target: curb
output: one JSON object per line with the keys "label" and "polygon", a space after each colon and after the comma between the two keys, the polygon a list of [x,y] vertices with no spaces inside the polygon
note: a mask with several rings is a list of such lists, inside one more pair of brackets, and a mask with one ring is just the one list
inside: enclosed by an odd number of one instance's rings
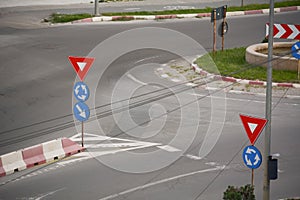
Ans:
{"label": "curb", "polygon": [[17,151],[6,154],[0,156],[0,177],[4,176],[29,168],[42,164],[56,160],[62,158],[70,156],[77,153],[82,152],[85,148],[81,146],[73,141],[67,138],[61,138],[30,147]]}
{"label": "curb", "polygon": [[[105,16],[88,18],[74,21],[71,23],[82,23],[101,22],[114,21],[118,21],[125,20],[123,21],[138,20],[153,20],[170,19],[174,19],[179,18],[177,19],[186,18],[201,18],[210,17],[212,13],[200,13],[198,14],[184,14],[164,15],[144,15],[124,16]],[[241,11],[227,12],[227,16],[237,16],[248,15],[265,14],[269,14],[269,9],[263,9],[259,10],[255,10]],[[287,12],[300,10],[300,6],[292,6],[290,7],[274,8],[275,13]]]}
{"label": "curb", "polygon": [[[221,80],[227,82],[238,83],[252,85],[266,86],[267,84],[268,83],[264,81],[254,80],[238,79],[233,77],[229,77],[212,74],[202,69],[196,64],[192,64],[191,66],[194,71],[199,74],[211,78],[209,79],[217,80]],[[284,87],[295,88],[300,89],[300,84],[286,83],[272,83],[272,86],[275,87]]]}

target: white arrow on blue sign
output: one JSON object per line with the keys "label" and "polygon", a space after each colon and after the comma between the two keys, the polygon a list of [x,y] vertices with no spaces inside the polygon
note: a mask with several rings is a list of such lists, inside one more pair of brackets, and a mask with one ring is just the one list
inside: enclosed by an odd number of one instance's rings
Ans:
{"label": "white arrow on blue sign", "polygon": [[245,164],[248,168],[255,169],[259,167],[261,165],[262,161],[262,156],[259,150],[254,146],[248,146],[244,149],[243,154],[243,159]]}
{"label": "white arrow on blue sign", "polygon": [[299,60],[300,58],[300,42],[296,42],[292,47],[292,53],[293,57],[294,57]]}
{"label": "white arrow on blue sign", "polygon": [[90,115],[90,111],[88,106],[84,103],[83,102],[79,102],[75,104],[73,108],[73,112],[77,120],[80,120],[78,121],[83,122],[89,119]]}
{"label": "white arrow on blue sign", "polygon": [[88,99],[90,94],[88,86],[83,82],[77,82],[74,86],[73,90],[74,94],[74,95],[78,101],[83,102],[84,102]]}

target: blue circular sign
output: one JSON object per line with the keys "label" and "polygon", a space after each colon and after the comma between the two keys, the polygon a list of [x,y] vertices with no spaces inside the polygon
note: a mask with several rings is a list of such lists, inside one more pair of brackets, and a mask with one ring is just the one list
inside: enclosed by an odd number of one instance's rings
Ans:
{"label": "blue circular sign", "polygon": [[300,58],[300,42],[296,42],[292,47],[292,53],[293,57],[294,57],[299,60]]}
{"label": "blue circular sign", "polygon": [[90,112],[89,108],[86,104],[82,102],[79,102],[75,104],[73,108],[73,112],[77,120],[81,121],[82,122],[88,120],[90,116]]}
{"label": "blue circular sign", "polygon": [[89,97],[90,94],[88,86],[83,82],[77,82],[74,86],[73,91],[74,95],[77,100],[81,102],[85,102]]}
{"label": "blue circular sign", "polygon": [[259,168],[262,162],[262,156],[259,150],[254,146],[248,146],[244,149],[243,154],[243,158],[245,165],[249,168],[254,169]]}

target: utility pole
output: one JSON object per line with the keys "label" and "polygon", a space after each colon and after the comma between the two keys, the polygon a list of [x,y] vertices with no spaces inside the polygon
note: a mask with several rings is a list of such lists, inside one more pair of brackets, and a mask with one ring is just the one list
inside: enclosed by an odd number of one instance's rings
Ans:
{"label": "utility pole", "polygon": [[264,161],[264,172],[263,193],[263,200],[269,200],[270,198],[270,187],[269,170],[269,166],[268,166],[271,147],[271,126],[272,104],[272,68],[273,46],[273,35],[274,29],[273,31],[274,25],[274,0],[270,0],[269,25],[268,47],[268,58],[267,79],[266,100],[266,117],[265,117],[268,121],[268,122],[265,129],[265,140]]}
{"label": "utility pole", "polygon": [[95,16],[99,16],[100,15],[99,12],[99,0],[95,0],[95,7],[94,14]]}

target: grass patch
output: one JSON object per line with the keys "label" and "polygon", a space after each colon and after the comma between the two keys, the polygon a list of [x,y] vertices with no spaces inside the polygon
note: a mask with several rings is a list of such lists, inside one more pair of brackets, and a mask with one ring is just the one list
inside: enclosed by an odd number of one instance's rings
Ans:
{"label": "grass patch", "polygon": [[[247,63],[245,59],[245,55],[246,49],[245,47],[230,49],[222,51],[217,51],[214,55],[213,53],[209,53],[197,59],[196,62],[202,69],[211,73],[224,75],[225,76],[231,76],[236,78],[254,80],[261,80],[266,81],[267,77],[267,71],[265,67],[259,66],[252,66]],[[283,82],[300,83],[300,82],[297,78],[297,71],[277,70],[273,70],[273,81],[282,83]]]}
{"label": "grass patch", "polygon": [[55,23],[64,23],[78,20],[92,17],[92,15],[90,14],[85,13],[81,14],[64,14],[54,13],[50,16],[49,20],[50,22]]}

